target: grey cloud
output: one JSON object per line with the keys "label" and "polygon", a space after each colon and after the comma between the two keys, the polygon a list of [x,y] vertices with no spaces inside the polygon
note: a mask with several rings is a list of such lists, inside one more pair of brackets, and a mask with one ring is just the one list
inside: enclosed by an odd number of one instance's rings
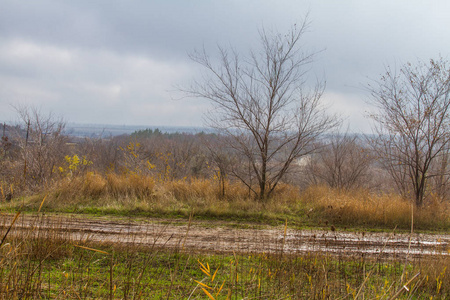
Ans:
{"label": "grey cloud", "polygon": [[30,1],[2,0],[0,6],[0,120],[8,120],[11,113],[7,103],[18,101],[39,104],[62,114],[70,121],[135,124],[158,122],[163,125],[186,123],[200,125],[202,113],[206,111],[207,103],[196,98],[175,102],[170,92],[176,84],[188,81],[197,75],[197,69],[188,58],[187,53],[204,45],[214,57],[216,44],[231,45],[244,54],[249,48],[257,46],[259,28],[263,26],[282,32],[301,19],[309,10],[310,30],[305,36],[305,49],[322,50],[312,68],[313,77],[325,77],[327,81],[327,101],[339,105],[333,109],[351,112],[356,126],[364,122],[363,112],[367,96],[362,88],[369,78],[377,79],[386,65],[435,57],[440,54],[447,58],[450,45],[448,37],[450,2],[441,0],[430,3],[410,0],[388,1],[342,1],[248,0],[206,1],[202,0],[140,1],[52,1],[48,0]]}
{"label": "grey cloud", "polygon": [[[50,44],[57,44],[72,48],[85,48],[110,49],[122,53],[128,52],[149,55],[158,55],[167,57],[167,53],[174,55],[182,55],[185,59],[186,51],[195,48],[205,42],[217,42],[228,35],[235,35],[238,28],[244,33],[246,29],[241,27],[246,19],[238,9],[231,12],[227,10],[228,3],[196,1],[50,1],[33,1],[28,3],[16,1],[11,1],[0,12],[0,33],[6,37],[13,38],[18,36],[23,38]],[[237,19],[241,20],[238,25]]]}

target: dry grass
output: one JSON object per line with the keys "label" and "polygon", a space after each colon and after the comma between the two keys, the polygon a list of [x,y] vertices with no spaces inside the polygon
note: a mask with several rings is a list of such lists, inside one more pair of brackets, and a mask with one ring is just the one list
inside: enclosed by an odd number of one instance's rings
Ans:
{"label": "dry grass", "polygon": [[115,198],[122,197],[127,197],[146,198],[151,195],[155,186],[155,182],[153,178],[148,176],[142,176],[134,174],[127,174],[119,175],[112,173],[110,173],[105,176],[94,173],[88,173],[81,177],[67,178],[60,182],[57,188],[61,193],[61,198],[74,197],[96,198],[107,197]]}
{"label": "dry grass", "polygon": [[[154,216],[175,216],[188,217],[193,211],[197,217],[230,219],[271,223],[279,223],[288,218],[290,225],[329,227],[330,225],[350,228],[354,227],[398,229],[409,230],[411,223],[411,203],[395,194],[377,194],[364,189],[348,191],[342,191],[322,186],[313,186],[301,192],[297,187],[285,184],[279,185],[270,199],[264,202],[256,201],[244,185],[234,182],[227,182],[225,195],[221,194],[220,186],[216,180],[208,179],[189,179],[169,181],[160,181],[152,177],[133,174],[112,174],[102,175],[95,173],[88,173],[83,176],[62,179],[49,189],[46,209],[57,211],[108,213],[127,215],[140,214]],[[429,201],[426,207],[420,209],[414,208],[414,229],[435,230],[450,230],[450,204],[436,201]],[[43,195],[36,195],[26,200],[28,209],[37,209]],[[14,209],[20,202],[16,202],[8,205]]]}
{"label": "dry grass", "polygon": [[[450,291],[450,258],[443,256],[438,256],[433,259],[423,260],[419,260],[416,264],[422,275],[424,280],[424,285],[427,289],[432,290],[438,294],[442,291]],[[450,293],[448,296],[450,297]]]}
{"label": "dry grass", "polygon": [[[411,227],[411,203],[398,195],[394,194],[375,194],[363,189],[350,191],[341,191],[322,186],[309,187],[303,194],[301,201],[312,208],[314,214],[318,215],[328,222],[336,224],[379,227],[379,226],[392,228],[396,227],[407,229]],[[448,229],[450,224],[450,206],[446,203],[442,203],[432,202],[425,207],[418,209],[414,206],[414,226],[419,229]]]}

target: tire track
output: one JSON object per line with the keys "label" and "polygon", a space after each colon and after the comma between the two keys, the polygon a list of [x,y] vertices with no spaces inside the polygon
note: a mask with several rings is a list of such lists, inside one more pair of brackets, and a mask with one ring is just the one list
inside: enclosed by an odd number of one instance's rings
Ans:
{"label": "tire track", "polygon": [[[450,234],[412,234],[357,232],[350,232],[315,230],[300,230],[288,229],[284,235],[284,227],[252,229],[245,229],[233,228],[231,223],[217,222],[193,221],[191,225],[175,220],[161,220],[153,219],[143,222],[112,221],[99,218],[95,219],[91,218],[55,216],[32,216],[24,215],[18,220],[10,232],[10,236],[16,236],[33,231],[41,233],[45,233],[79,242],[98,242],[141,245],[150,247],[181,248],[197,251],[227,253],[232,252],[297,254],[302,253],[326,253],[343,256],[353,256],[357,255],[387,259],[395,259],[408,257],[416,257],[442,255],[450,257]],[[13,215],[2,215],[3,222],[0,226],[0,235],[5,234]]]}

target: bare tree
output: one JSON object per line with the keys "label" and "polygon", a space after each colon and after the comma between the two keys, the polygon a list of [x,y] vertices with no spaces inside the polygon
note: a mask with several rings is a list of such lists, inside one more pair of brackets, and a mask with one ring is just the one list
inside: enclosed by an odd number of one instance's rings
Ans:
{"label": "bare tree", "polygon": [[398,187],[405,196],[412,194],[416,205],[421,206],[430,187],[430,179],[440,175],[438,170],[445,170],[449,168],[432,168],[433,164],[439,160],[441,156],[448,153],[450,142],[450,118],[449,114],[450,102],[450,70],[447,62],[441,58],[437,60],[432,60],[428,63],[419,62],[416,67],[408,63],[397,72],[387,68],[386,73],[375,85],[370,87],[373,100],[378,108],[378,112],[372,116],[376,123],[375,130],[376,136],[373,140],[373,144],[383,165],[389,172]]}
{"label": "bare tree", "polygon": [[315,53],[307,53],[302,50],[301,40],[308,26],[306,22],[299,26],[295,26],[286,34],[269,34],[263,29],[260,33],[260,49],[243,58],[234,50],[229,50],[219,47],[219,62],[214,64],[204,49],[191,55],[192,59],[207,70],[201,81],[196,81],[188,91],[188,95],[208,99],[214,104],[214,111],[208,114],[209,125],[217,129],[220,134],[230,137],[228,147],[247,161],[246,167],[231,170],[232,174],[238,178],[261,200],[269,197],[294,161],[314,150],[313,143],[321,134],[337,125],[337,117],[328,116],[320,100],[324,89],[324,83],[317,83],[314,88],[308,90],[306,83],[309,65],[313,60]]}
{"label": "bare tree", "polygon": [[316,154],[311,157],[305,169],[309,178],[310,182],[317,184],[320,183],[325,183],[331,187],[341,189],[349,189],[367,186],[370,181],[369,176],[369,171],[372,160],[372,156],[371,151],[362,145],[357,135],[352,135],[347,132],[341,134],[337,133],[332,135],[328,143]]}
{"label": "bare tree", "polygon": [[53,175],[55,168],[61,164],[64,158],[66,151],[66,146],[67,138],[63,134],[65,123],[62,119],[55,117],[50,113],[48,115],[41,113],[39,109],[32,107],[15,107],[16,110],[24,126],[18,134],[17,140],[21,150],[21,154],[23,162],[23,176],[25,183],[29,186],[36,184],[46,184]]}
{"label": "bare tree", "polygon": [[227,151],[227,144],[226,137],[219,136],[215,135],[211,135],[202,137],[202,141],[208,151],[208,157],[212,165],[215,177],[217,178],[219,185],[220,197],[225,197],[226,193],[226,184],[228,177],[228,173],[232,166],[233,157],[231,153]]}
{"label": "bare tree", "polygon": [[93,137],[89,138],[85,138],[78,143],[77,148],[77,152],[81,155],[86,155],[88,159],[92,161],[94,166],[96,170],[104,173],[116,171],[122,154],[123,155],[122,151],[120,149],[121,146],[125,147],[124,142],[122,142],[123,137],[120,136],[115,138],[112,137],[108,138]]}

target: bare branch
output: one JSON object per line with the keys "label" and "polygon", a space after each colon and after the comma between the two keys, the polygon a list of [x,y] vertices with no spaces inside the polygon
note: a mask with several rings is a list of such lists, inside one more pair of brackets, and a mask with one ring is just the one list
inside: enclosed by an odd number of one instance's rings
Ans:
{"label": "bare branch", "polygon": [[372,117],[378,124],[375,129],[376,137],[372,144],[384,166],[389,172],[399,188],[406,197],[411,191],[418,206],[422,205],[425,197],[430,191],[429,179],[441,175],[434,173],[440,169],[433,166],[437,158],[448,151],[450,144],[450,119],[449,115],[450,101],[450,70],[447,62],[441,58],[436,61],[431,59],[429,63],[418,62],[417,66],[407,63],[398,72],[393,72],[388,68],[375,87],[371,88],[372,97],[380,112]]}
{"label": "bare branch", "polygon": [[[320,135],[334,127],[339,123],[336,116],[328,116],[320,101],[325,85],[319,82],[310,92],[306,84],[309,68],[316,54],[304,52],[300,42],[308,27],[306,19],[300,26],[293,26],[287,34],[269,33],[263,28],[260,32],[260,48],[256,51],[251,51],[248,57],[242,57],[235,51],[219,47],[219,58],[217,63],[213,62],[204,49],[191,54],[191,59],[203,66],[208,75],[197,81],[188,89],[184,91],[188,96],[207,98],[214,104],[214,109],[207,117],[209,125],[228,138],[228,148],[243,157],[247,162],[243,168],[232,168],[231,173],[258,194],[260,200],[266,199],[273,191],[293,162],[314,150],[314,142]],[[257,182],[257,188],[253,185],[254,178]]]}

